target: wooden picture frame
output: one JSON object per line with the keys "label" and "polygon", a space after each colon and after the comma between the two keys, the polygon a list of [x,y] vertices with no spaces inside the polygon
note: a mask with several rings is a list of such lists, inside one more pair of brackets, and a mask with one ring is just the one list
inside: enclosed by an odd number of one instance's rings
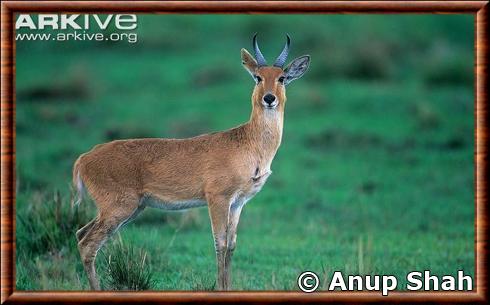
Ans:
{"label": "wooden picture frame", "polygon": [[[20,304],[33,302],[49,304],[58,303],[98,303],[119,302],[123,303],[238,302],[292,303],[321,302],[346,302],[355,303],[363,301],[378,302],[442,302],[487,303],[489,299],[487,286],[488,222],[487,190],[485,182],[488,178],[487,159],[488,135],[487,99],[488,77],[488,1],[280,1],[102,1],[2,1],[1,6],[1,157],[1,302]],[[475,193],[475,265],[476,290],[469,292],[392,292],[388,297],[376,292],[319,292],[308,294],[300,292],[266,291],[258,292],[141,292],[45,291],[15,291],[15,82],[15,68],[14,15],[18,13],[35,13],[39,12],[114,13],[119,12],[148,13],[228,13],[233,14],[280,13],[295,14],[384,13],[469,14],[474,15],[475,39],[475,153],[474,157]]]}

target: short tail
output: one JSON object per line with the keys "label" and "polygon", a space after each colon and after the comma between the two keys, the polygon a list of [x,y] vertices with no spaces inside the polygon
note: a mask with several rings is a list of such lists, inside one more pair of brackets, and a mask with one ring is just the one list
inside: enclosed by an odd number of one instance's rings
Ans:
{"label": "short tail", "polygon": [[74,196],[72,196],[72,200],[71,203],[72,207],[77,206],[82,202],[85,189],[83,182],[80,175],[80,158],[78,158],[75,163],[73,169],[73,178]]}

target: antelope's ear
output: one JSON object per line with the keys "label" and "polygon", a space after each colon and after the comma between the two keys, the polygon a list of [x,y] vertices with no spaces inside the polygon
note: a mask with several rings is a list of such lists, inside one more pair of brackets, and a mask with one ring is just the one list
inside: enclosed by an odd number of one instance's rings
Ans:
{"label": "antelope's ear", "polygon": [[258,67],[257,61],[254,58],[246,49],[242,48],[241,51],[241,56],[242,64],[244,67],[252,76],[253,77]]}
{"label": "antelope's ear", "polygon": [[284,84],[286,85],[295,80],[303,76],[303,75],[307,70],[309,66],[310,62],[310,57],[309,55],[305,55],[295,59],[288,65],[284,71],[285,71],[285,78]]}

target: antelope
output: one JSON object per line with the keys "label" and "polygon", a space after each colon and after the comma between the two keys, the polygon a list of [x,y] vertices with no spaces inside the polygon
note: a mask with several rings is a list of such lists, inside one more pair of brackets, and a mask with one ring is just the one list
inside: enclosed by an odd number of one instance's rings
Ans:
{"label": "antelope", "polygon": [[269,67],[259,48],[256,33],[253,38],[254,57],[245,49],[241,49],[242,64],[255,81],[252,97],[252,111],[249,121],[229,130],[183,139],[150,138],[119,140],[97,145],[90,151],[81,155],[73,165],[73,182],[77,195],[74,204],[81,203],[83,194],[88,193],[97,206],[98,212],[96,217],[76,232],[79,252],[92,290],[101,290],[95,267],[95,259],[98,251],[113,233],[136,217],[146,206],[169,210],[180,210],[207,205],[213,234],[217,265],[217,290],[231,290],[231,263],[236,244],[237,230],[241,212],[246,203],[259,192],[271,173],[271,163],[281,143],[286,95],[285,89],[288,84],[302,76],[309,67],[310,55],[305,55],[297,58],[284,68],[290,45],[289,34],[282,51],[273,65]]}

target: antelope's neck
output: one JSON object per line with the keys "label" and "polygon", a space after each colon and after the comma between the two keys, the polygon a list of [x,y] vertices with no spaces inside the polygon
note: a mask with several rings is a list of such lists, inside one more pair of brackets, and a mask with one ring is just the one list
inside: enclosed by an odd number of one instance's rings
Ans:
{"label": "antelope's neck", "polygon": [[278,149],[281,142],[283,129],[283,119],[284,113],[283,109],[265,110],[267,109],[253,109],[251,117],[247,125],[250,131],[251,139],[252,143],[251,147],[254,147],[254,153],[260,163],[264,166],[269,167]]}

